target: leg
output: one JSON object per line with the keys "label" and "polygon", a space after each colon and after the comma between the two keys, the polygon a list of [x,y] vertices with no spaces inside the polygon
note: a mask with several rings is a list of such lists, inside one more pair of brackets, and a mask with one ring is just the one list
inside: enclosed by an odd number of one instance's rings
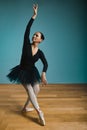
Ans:
{"label": "leg", "polygon": [[39,105],[37,101],[37,99],[34,91],[35,91],[31,85],[27,85],[28,92],[30,99],[30,100],[32,103],[38,114],[42,125],[45,125],[45,120],[43,114],[43,113],[40,109]]}
{"label": "leg", "polygon": [[37,99],[33,88],[30,84],[26,86],[28,94],[29,97],[32,104],[36,110],[37,111],[39,111],[39,105],[37,101]]}
{"label": "leg", "polygon": [[31,102],[30,99],[28,91],[27,86],[23,84],[24,89],[26,90],[27,94],[28,95],[27,100],[22,110],[22,112],[33,111],[35,109],[33,108],[28,108],[28,106],[30,103]]}
{"label": "leg", "polygon": [[[27,86],[25,85],[22,86],[25,88],[25,89],[28,95],[28,97],[23,109],[24,112],[31,111],[35,110],[32,108],[28,108],[28,106],[30,103],[31,102],[30,99]],[[34,83],[33,89],[36,96],[37,96],[40,90],[39,84],[37,82],[35,85]]]}
{"label": "leg", "polygon": [[40,88],[38,83],[36,83],[36,85],[35,83],[33,87],[35,95],[37,96],[40,91]]}

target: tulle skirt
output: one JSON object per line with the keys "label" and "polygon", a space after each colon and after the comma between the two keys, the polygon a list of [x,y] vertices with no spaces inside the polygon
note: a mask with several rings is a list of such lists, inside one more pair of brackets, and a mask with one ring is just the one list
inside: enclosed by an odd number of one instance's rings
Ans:
{"label": "tulle skirt", "polygon": [[20,65],[15,66],[17,67],[12,68],[10,72],[7,76],[11,82],[19,84],[21,83],[22,84],[32,84],[33,86],[33,84],[38,82],[39,84],[41,80],[40,75],[36,67],[34,66],[30,69],[21,69]]}

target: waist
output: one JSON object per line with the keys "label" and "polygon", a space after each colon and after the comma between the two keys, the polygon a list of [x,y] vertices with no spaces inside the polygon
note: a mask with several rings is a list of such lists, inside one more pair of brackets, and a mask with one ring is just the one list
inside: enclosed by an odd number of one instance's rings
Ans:
{"label": "waist", "polygon": [[32,70],[35,66],[35,64],[21,64],[20,67],[21,69],[26,70]]}

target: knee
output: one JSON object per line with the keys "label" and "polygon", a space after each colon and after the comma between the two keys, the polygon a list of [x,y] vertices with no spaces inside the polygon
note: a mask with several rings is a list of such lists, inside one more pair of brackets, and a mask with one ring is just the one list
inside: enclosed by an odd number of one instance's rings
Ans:
{"label": "knee", "polygon": [[34,87],[33,87],[35,95],[36,95],[40,92],[40,88],[39,85],[34,85]]}

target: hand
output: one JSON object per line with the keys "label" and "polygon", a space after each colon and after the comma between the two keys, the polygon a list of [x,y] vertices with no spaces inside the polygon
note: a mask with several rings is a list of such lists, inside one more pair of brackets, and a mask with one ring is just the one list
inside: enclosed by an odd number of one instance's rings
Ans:
{"label": "hand", "polygon": [[37,15],[38,5],[39,4],[34,5],[36,4],[33,5],[34,14]]}
{"label": "hand", "polygon": [[33,7],[34,14],[32,18],[34,18],[35,19],[37,15],[38,8],[38,4],[34,4]]}
{"label": "hand", "polygon": [[42,72],[41,79],[42,85],[46,85],[47,83],[45,72]]}

